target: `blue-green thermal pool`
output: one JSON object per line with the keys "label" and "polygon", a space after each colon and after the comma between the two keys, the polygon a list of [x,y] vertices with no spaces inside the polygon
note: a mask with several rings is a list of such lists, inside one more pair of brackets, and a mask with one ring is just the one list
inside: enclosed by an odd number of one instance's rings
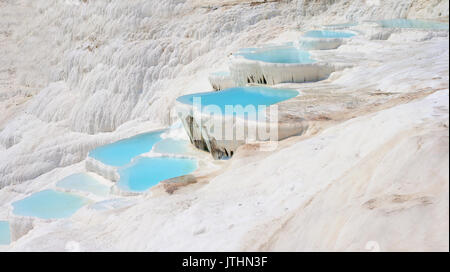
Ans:
{"label": "blue-green thermal pool", "polygon": [[63,192],[52,190],[45,190],[33,194],[21,200],[12,203],[14,214],[22,216],[29,216],[47,219],[55,219],[69,217],[84,205],[89,203],[88,199],[75,195]]}
{"label": "blue-green thermal pool", "polygon": [[219,77],[226,77],[230,76],[230,72],[228,71],[219,71],[211,73],[211,75]]}
{"label": "blue-green thermal pool", "polygon": [[84,173],[78,173],[66,177],[59,181],[56,185],[61,188],[77,190],[81,191],[90,192],[100,196],[104,196],[108,195],[109,191],[109,187],[103,184],[98,181],[92,176],[88,174]]}
{"label": "blue-green thermal pool", "polygon": [[349,32],[338,31],[322,30],[312,30],[314,31],[309,31],[304,34],[303,37],[312,38],[349,38],[355,36],[355,33]]}
{"label": "blue-green thermal pool", "polygon": [[292,64],[299,63],[306,64],[315,62],[310,56],[309,52],[293,47],[267,47],[269,48],[264,48],[248,50],[241,50],[236,54],[242,56],[247,59],[252,60],[265,62],[270,63],[275,63]]}
{"label": "blue-green thermal pool", "polygon": [[11,241],[10,233],[10,229],[9,222],[5,221],[0,221],[0,245],[8,245]]}
{"label": "blue-green thermal pool", "polygon": [[186,104],[193,104],[195,98],[200,98],[201,104],[202,107],[214,105],[220,108],[222,114],[226,114],[226,106],[233,106],[240,105],[244,107],[251,105],[258,109],[258,106],[268,106],[294,97],[298,95],[298,91],[287,89],[279,89],[264,87],[237,87],[227,89],[217,92],[213,92],[199,93],[182,96],[177,99],[180,102]]}
{"label": "blue-green thermal pool", "polygon": [[358,23],[354,22],[349,22],[345,23],[337,24],[324,25],[323,27],[327,29],[343,29],[353,27],[358,25]]}
{"label": "blue-green thermal pool", "polygon": [[381,20],[376,23],[379,23],[382,27],[387,28],[405,28],[426,29],[447,30],[449,29],[449,24],[447,23],[423,20],[409,19],[390,19],[386,20]]}
{"label": "blue-green thermal pool", "polygon": [[161,140],[161,135],[164,131],[155,131],[157,132],[152,132],[140,134],[133,137],[121,140],[107,145],[101,146],[93,150],[89,154],[89,156],[104,163],[105,164],[113,166],[123,166],[131,162],[132,158],[133,158],[139,155],[150,151],[155,143]]}
{"label": "blue-green thermal pool", "polygon": [[126,167],[119,169],[120,180],[118,181],[118,185],[121,189],[134,192],[141,192],[146,190],[164,180],[188,174],[196,170],[197,166],[196,160],[183,158],[163,157],[140,157],[130,165]]}
{"label": "blue-green thermal pool", "polygon": [[154,152],[164,154],[186,154],[188,151],[188,147],[190,143],[189,141],[185,140],[181,140],[169,138],[165,138],[167,139],[163,139],[154,145],[153,150]]}

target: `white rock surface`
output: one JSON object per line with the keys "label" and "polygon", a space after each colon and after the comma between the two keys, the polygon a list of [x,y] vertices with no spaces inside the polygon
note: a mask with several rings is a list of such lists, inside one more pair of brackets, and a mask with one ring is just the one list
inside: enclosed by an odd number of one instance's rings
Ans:
{"label": "white rock surface", "polygon": [[211,73],[208,78],[214,90],[221,90],[234,87],[237,86],[231,77],[232,76],[228,73],[223,73],[225,72],[221,73]]}
{"label": "white rock surface", "polygon": [[281,83],[287,83],[292,82],[297,83],[319,81],[327,78],[331,73],[335,71],[333,66],[323,63],[272,63],[247,59],[241,56],[232,56],[230,59],[230,68],[231,76],[238,86],[242,86],[249,83],[253,83],[273,85]]}
{"label": "white rock surface", "polygon": [[294,87],[332,90],[336,85],[342,90],[366,89],[379,95],[389,92],[408,95],[421,90],[432,92],[431,96],[368,114],[361,112],[351,120],[340,122],[308,138],[291,138],[281,142],[278,149],[270,153],[257,153],[246,145],[217,172],[169,195],[158,188],[142,196],[117,196],[81,209],[71,218],[52,221],[19,219],[13,215],[11,203],[43,189],[53,188],[59,179],[85,169],[85,159],[89,150],[97,146],[139,133],[167,126],[177,118],[171,114],[176,97],[189,93],[212,90],[207,75],[227,65],[227,56],[240,48],[296,40],[301,32],[327,24],[400,17],[442,19],[448,21],[448,1],[403,0],[369,1],[283,1],[251,4],[247,1],[167,0],[105,1],[9,0],[0,2],[0,220],[14,221],[14,243],[0,250],[177,250],[366,250],[375,244],[382,250],[449,250],[448,89],[448,32],[394,31],[388,35],[372,33],[387,40],[356,39],[327,54],[328,60],[346,67],[349,62],[339,63],[339,54],[349,52],[352,67],[335,73],[326,81]]}

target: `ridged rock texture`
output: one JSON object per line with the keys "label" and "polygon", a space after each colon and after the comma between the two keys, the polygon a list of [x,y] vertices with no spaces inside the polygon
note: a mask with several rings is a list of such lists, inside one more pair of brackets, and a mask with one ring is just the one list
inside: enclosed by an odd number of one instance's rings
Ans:
{"label": "ridged rock texture", "polygon": [[240,49],[267,44],[297,41],[302,32],[330,24],[397,18],[421,18],[448,21],[449,1],[431,0],[310,0],[249,0],[133,0],[2,0],[0,8],[0,220],[9,220],[12,226],[13,244],[0,249],[52,251],[77,249],[94,251],[117,250],[169,251],[236,250],[369,250],[374,243],[381,250],[433,250],[448,251],[449,206],[448,197],[448,32],[408,31],[378,31],[366,34],[329,52],[312,53],[313,58],[333,64],[336,71],[326,80],[312,83],[284,84],[277,87],[298,89],[301,96],[280,103],[280,122],[302,124],[302,118],[308,119],[306,133],[283,140],[270,152],[257,152],[264,143],[239,146],[230,160],[204,163],[216,172],[193,177],[170,195],[158,187],[146,194],[132,197],[111,195],[106,203],[97,203],[82,208],[70,218],[55,221],[29,220],[14,216],[11,204],[41,190],[54,187],[57,181],[71,174],[96,169],[109,179],[117,179],[114,172],[86,161],[87,153],[94,148],[126,137],[172,125],[178,118],[174,111],[177,97],[190,93],[212,91],[208,77],[212,72],[227,69],[230,54]]}

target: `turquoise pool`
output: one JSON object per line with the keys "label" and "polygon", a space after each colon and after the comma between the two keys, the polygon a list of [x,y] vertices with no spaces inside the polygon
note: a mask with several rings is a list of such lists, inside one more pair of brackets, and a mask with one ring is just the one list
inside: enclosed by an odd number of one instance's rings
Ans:
{"label": "turquoise pool", "polygon": [[219,77],[226,77],[230,76],[230,72],[228,71],[219,71],[211,73],[211,75]]}
{"label": "turquoise pool", "polygon": [[177,99],[180,102],[186,104],[193,104],[194,98],[200,98],[202,107],[213,105],[218,106],[223,114],[226,112],[225,107],[229,105],[233,106],[238,105],[245,107],[251,105],[257,109],[259,105],[268,106],[294,97],[298,95],[298,91],[287,89],[279,89],[264,87],[236,87],[217,92],[213,92],[199,93],[182,96]]}
{"label": "turquoise pool", "polygon": [[188,147],[190,143],[189,141],[185,140],[180,140],[169,138],[165,138],[167,139],[163,139],[154,145],[153,150],[154,152],[164,154],[186,154],[188,151]]}
{"label": "turquoise pool", "polygon": [[45,190],[33,194],[21,200],[12,203],[14,214],[22,216],[29,216],[47,219],[55,219],[69,217],[85,204],[88,204],[89,200],[79,196],[67,193],[53,190]]}
{"label": "turquoise pool", "polygon": [[93,193],[97,195],[104,196],[108,195],[109,191],[109,187],[103,184],[102,184],[89,174],[83,173],[78,173],[66,177],[59,181],[56,185],[61,188],[77,190],[82,191],[89,192]]}
{"label": "turquoise pool", "polygon": [[288,64],[301,63],[306,64],[315,62],[307,51],[300,50],[294,47],[269,47],[267,48],[260,48],[260,49],[244,51],[240,50],[236,55],[240,55],[247,59],[252,60],[265,62],[270,63],[279,63]]}
{"label": "turquoise pool", "polygon": [[431,21],[422,20],[408,19],[391,19],[387,20],[381,20],[377,22],[383,27],[386,28],[407,28],[426,29],[447,30],[449,29],[449,25],[448,23],[444,23]]}
{"label": "turquoise pool", "polygon": [[0,221],[0,245],[7,245],[11,242],[10,229],[9,222],[5,221]]}
{"label": "turquoise pool", "polygon": [[150,151],[155,143],[161,140],[161,134],[165,131],[156,131],[142,134],[129,138],[118,141],[107,145],[101,146],[93,150],[89,154],[89,156],[104,163],[105,164],[113,166],[123,166],[131,162],[131,159],[139,155]]}
{"label": "turquoise pool", "polygon": [[188,174],[197,169],[197,160],[181,158],[159,157],[153,157],[151,158],[143,157],[138,159],[132,164],[126,167],[119,169],[120,180],[118,182],[118,187],[127,191],[138,192],[142,192],[157,184],[161,181],[172,178]]}
{"label": "turquoise pool", "polygon": [[262,48],[251,47],[249,48],[240,48],[237,53],[239,54],[240,53],[252,53],[257,51],[261,49]]}
{"label": "turquoise pool", "polygon": [[312,30],[314,31],[309,31],[305,33],[303,37],[312,38],[349,38],[355,36],[355,33],[339,31],[321,30]]}
{"label": "turquoise pool", "polygon": [[322,27],[329,29],[343,29],[353,27],[358,25],[358,23],[354,22],[346,22],[348,23],[336,24],[325,25]]}

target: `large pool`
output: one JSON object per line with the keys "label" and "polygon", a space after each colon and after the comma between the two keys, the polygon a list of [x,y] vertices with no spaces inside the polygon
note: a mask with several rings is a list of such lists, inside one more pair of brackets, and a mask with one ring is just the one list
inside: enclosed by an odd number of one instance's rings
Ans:
{"label": "large pool", "polygon": [[7,245],[9,244],[11,240],[10,235],[10,227],[8,222],[6,221],[0,221],[0,245]]}
{"label": "large pool", "polygon": [[443,23],[439,22],[422,20],[408,19],[391,19],[387,20],[382,20],[377,22],[383,27],[386,28],[405,28],[426,29],[447,30],[449,29],[449,24],[447,23]]}
{"label": "large pool", "polygon": [[132,158],[133,158],[139,155],[150,151],[155,143],[161,140],[161,135],[164,131],[157,131],[142,134],[129,138],[118,141],[107,145],[101,146],[93,150],[89,154],[89,156],[104,163],[105,164],[113,166],[123,166],[131,162]]}
{"label": "large pool", "polygon": [[302,63],[306,64],[315,62],[307,51],[301,50],[295,47],[267,47],[269,48],[264,48],[248,50],[241,50],[235,55],[240,55],[247,59],[252,60],[265,62],[270,63],[280,63],[287,64]]}
{"label": "large pool", "polygon": [[146,190],[164,180],[188,174],[196,170],[197,166],[196,160],[183,158],[159,157],[141,157],[129,166],[119,169],[120,179],[118,183],[118,187],[126,191],[141,192]]}
{"label": "large pool", "polygon": [[340,31],[320,30],[312,30],[314,31],[309,31],[304,34],[303,37],[312,38],[349,38],[355,36],[355,33],[349,32]]}
{"label": "large pool", "polygon": [[33,194],[21,200],[12,203],[14,214],[22,216],[29,216],[47,219],[55,219],[69,217],[84,205],[89,203],[88,199],[75,195],[63,192],[52,190],[45,190]]}
{"label": "large pool", "polygon": [[61,188],[77,190],[82,191],[89,192],[93,193],[97,195],[104,196],[108,195],[109,191],[109,187],[101,183],[97,180],[91,175],[84,173],[78,173],[66,177],[61,180],[56,185]]}
{"label": "large pool", "polygon": [[264,87],[236,87],[217,92],[213,92],[199,93],[182,96],[177,99],[180,102],[186,104],[193,104],[194,98],[200,98],[202,107],[213,105],[218,106],[220,109],[222,114],[226,114],[226,106],[231,105],[231,106],[240,105],[244,107],[251,105],[258,109],[259,104],[260,105],[268,106],[294,97],[298,95],[298,91],[287,89],[280,89]]}

